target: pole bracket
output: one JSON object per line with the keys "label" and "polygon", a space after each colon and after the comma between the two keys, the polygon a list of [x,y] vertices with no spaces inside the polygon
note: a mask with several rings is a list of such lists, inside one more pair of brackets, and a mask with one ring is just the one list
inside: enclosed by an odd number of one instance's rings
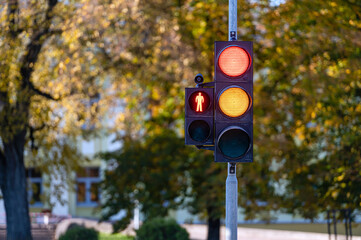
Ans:
{"label": "pole bracket", "polygon": [[236,31],[231,31],[230,34],[230,40],[232,41],[236,41],[237,40]]}
{"label": "pole bracket", "polygon": [[215,82],[213,81],[214,82],[209,82],[197,84],[196,86],[197,88],[210,87],[214,87],[215,86]]}
{"label": "pole bracket", "polygon": [[202,145],[197,145],[195,146],[199,149],[202,149],[214,151],[215,150],[215,146],[213,145],[208,146]]}

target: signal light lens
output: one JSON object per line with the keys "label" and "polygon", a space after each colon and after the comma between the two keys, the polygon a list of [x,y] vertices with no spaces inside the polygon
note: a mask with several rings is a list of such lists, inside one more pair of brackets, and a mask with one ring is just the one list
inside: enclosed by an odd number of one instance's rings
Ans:
{"label": "signal light lens", "polygon": [[236,77],[241,75],[245,73],[249,67],[250,63],[250,59],[249,55],[245,49],[236,46],[232,46],[223,50],[220,55],[218,59],[218,64],[222,72],[228,76],[232,77]]}
{"label": "signal light lens", "polygon": [[232,127],[234,128],[229,128],[223,131],[220,136],[218,142],[218,146],[223,155],[228,158],[233,159],[239,158],[245,154],[249,148],[250,144],[250,139],[248,135],[245,131],[238,127]]}
{"label": "signal light lens", "polygon": [[218,104],[221,110],[226,116],[233,117],[239,117],[243,115],[248,109],[250,104],[250,99],[248,95],[242,88],[236,87],[229,87],[221,93]]}
{"label": "signal light lens", "polygon": [[189,125],[188,130],[189,135],[194,141],[201,142],[205,142],[208,138],[210,135],[210,127],[206,121],[202,120],[195,120]]}
{"label": "signal light lens", "polygon": [[192,110],[196,112],[201,113],[207,110],[210,104],[210,98],[207,93],[206,93],[202,91],[196,91],[192,93],[189,99],[189,105]]}

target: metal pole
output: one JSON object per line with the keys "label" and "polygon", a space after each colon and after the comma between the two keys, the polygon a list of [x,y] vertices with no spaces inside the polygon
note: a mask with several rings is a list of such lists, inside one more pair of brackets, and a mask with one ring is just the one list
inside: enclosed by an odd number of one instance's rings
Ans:
{"label": "metal pole", "polygon": [[[237,216],[238,206],[237,201],[238,193],[237,195],[238,188],[238,184],[236,176],[236,163],[228,163],[227,177],[226,182],[226,240],[237,240]],[[233,41],[237,40],[237,0],[229,0],[229,31],[228,40]]]}
{"label": "metal pole", "polygon": [[139,208],[139,201],[137,200],[135,200],[134,216],[133,222],[134,226],[132,227],[136,230],[138,230],[140,225],[139,217],[140,213]]}
{"label": "metal pole", "polygon": [[337,240],[337,225],[336,214],[336,210],[333,210],[333,220],[334,228],[335,240]]}
{"label": "metal pole", "polygon": [[237,193],[238,185],[236,175],[236,163],[228,163],[228,175],[226,181],[226,240],[237,240],[237,208],[238,204],[237,203]]}
{"label": "metal pole", "polygon": [[341,210],[343,211],[344,220],[345,226],[346,240],[347,240],[349,239],[348,234],[349,236],[348,231],[348,223],[347,212],[348,210],[346,209]]}
{"label": "metal pole", "polygon": [[228,40],[230,41],[237,40],[237,0],[229,0],[229,33]]}
{"label": "metal pole", "polygon": [[351,209],[348,209],[348,215],[349,225],[349,229],[350,239],[352,240],[352,224],[351,213]]}
{"label": "metal pole", "polygon": [[330,217],[330,210],[327,210],[327,228],[329,236],[329,240],[331,240],[331,231],[330,226],[331,228]]}

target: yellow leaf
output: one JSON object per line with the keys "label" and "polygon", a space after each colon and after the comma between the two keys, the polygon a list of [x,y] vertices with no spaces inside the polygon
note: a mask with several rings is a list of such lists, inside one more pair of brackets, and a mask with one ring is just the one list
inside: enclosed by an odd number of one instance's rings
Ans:
{"label": "yellow leaf", "polygon": [[337,197],[339,193],[336,189],[335,191],[331,192],[333,193],[331,194],[334,199],[337,198]]}
{"label": "yellow leaf", "polygon": [[316,116],[316,113],[314,112],[313,113],[312,111],[311,116],[313,120]]}
{"label": "yellow leaf", "polygon": [[337,181],[342,181],[343,180],[345,175],[343,174],[341,175],[338,177],[337,176]]}

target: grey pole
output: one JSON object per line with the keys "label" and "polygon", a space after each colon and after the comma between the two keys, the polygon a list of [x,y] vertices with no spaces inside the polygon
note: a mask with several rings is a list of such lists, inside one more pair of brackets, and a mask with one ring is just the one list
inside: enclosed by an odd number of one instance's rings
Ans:
{"label": "grey pole", "polygon": [[[226,182],[226,240],[237,240],[237,212],[238,208],[237,199],[238,184],[236,174],[236,163],[228,163],[227,177]],[[229,0],[229,31],[228,40],[231,41],[237,40],[237,0]]]}
{"label": "grey pole", "polygon": [[236,174],[236,163],[228,163],[228,175],[226,181],[226,240],[237,240],[237,205],[238,207],[237,200],[237,195],[238,184]]}
{"label": "grey pole", "polygon": [[[237,240],[237,209],[238,211],[237,197],[238,185],[236,173],[236,163],[228,163],[228,171],[226,183],[226,240]],[[228,41],[237,41],[237,0],[229,0],[228,9]]]}
{"label": "grey pole", "polygon": [[229,41],[236,40],[237,40],[237,0],[229,0],[229,34],[228,39]]}
{"label": "grey pole", "polygon": [[[237,206],[238,208],[237,199],[237,193],[238,189],[237,185],[238,185],[236,173],[236,163],[228,163],[228,171],[226,183],[226,240],[237,240]],[[228,40],[233,41],[237,40],[237,0],[229,0],[228,9]]]}

